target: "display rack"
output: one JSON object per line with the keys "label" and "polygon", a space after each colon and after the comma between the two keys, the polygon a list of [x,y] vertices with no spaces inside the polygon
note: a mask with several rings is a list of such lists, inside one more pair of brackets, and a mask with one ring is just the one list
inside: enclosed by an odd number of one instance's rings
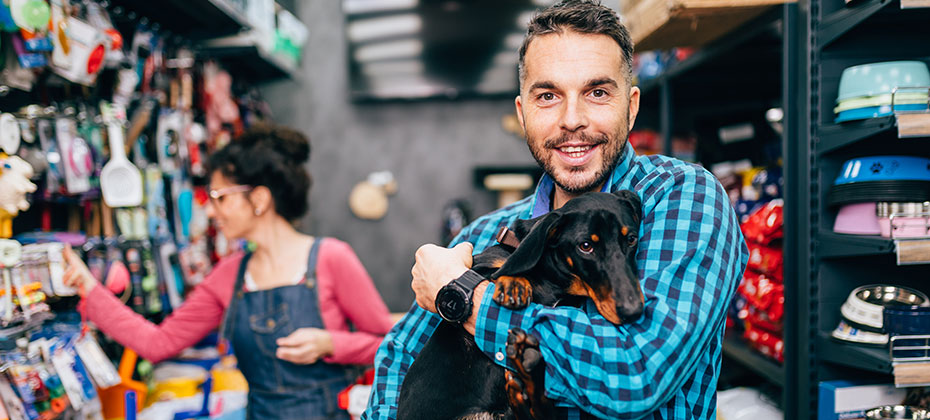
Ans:
{"label": "display rack", "polygon": [[159,26],[159,29],[190,43],[201,56],[218,60],[235,75],[251,83],[262,83],[284,78],[293,79],[297,77],[298,63],[294,60],[272,51],[258,40],[259,34],[243,11],[229,0],[169,0],[157,2],[143,2],[127,0],[111,0],[111,9],[119,8],[121,14],[137,16]]}
{"label": "display rack", "polygon": [[247,35],[242,35],[224,39],[207,41],[196,49],[202,54],[217,59],[226,67],[234,71],[242,77],[252,82],[267,81],[283,78],[296,79],[297,64],[292,60],[269,51]]}
{"label": "display rack", "polygon": [[[847,3],[843,0],[806,0],[779,8],[778,15],[766,14],[669,68],[657,78],[641,83],[644,119],[658,126],[668,154],[672,135],[688,125],[693,108],[704,107],[703,113],[719,98],[752,104],[750,95],[757,95],[757,104],[771,99],[772,92],[760,88],[748,93],[743,75],[750,74],[759,80],[754,86],[775,83],[785,107],[783,145],[785,180],[785,227],[784,250],[785,304],[784,335],[785,351],[783,367],[763,359],[729,336],[724,343],[724,370],[740,368],[782,388],[780,405],[786,419],[815,419],[818,408],[818,387],[821,380],[873,378],[891,383],[892,365],[887,348],[847,344],[833,339],[830,334],[839,317],[839,308],[849,291],[860,285],[878,282],[876,276],[896,276],[908,286],[921,287],[916,279],[930,277],[930,265],[898,266],[895,259],[896,245],[893,239],[835,234],[831,228],[837,211],[825,199],[842,163],[851,157],[886,154],[927,155],[927,139],[898,139],[898,118],[891,116],[840,124],[834,123],[834,107],[841,71],[852,65],[898,59],[929,59],[926,40],[930,38],[930,9],[901,9],[901,0],[866,0]],[[730,90],[705,89],[705,101],[694,100],[694,94],[702,92],[688,82],[714,85],[720,79],[730,80]],[[773,32],[781,45],[767,57],[754,52],[771,46]],[[772,77],[771,59],[777,60],[779,73]]]}
{"label": "display rack", "polygon": [[[656,77],[640,83],[642,105],[637,125],[655,126],[663,140],[665,154],[671,154],[671,137],[691,128],[697,117],[726,113],[734,109],[747,108],[758,109],[762,112],[771,107],[802,102],[798,91],[797,50],[802,50],[806,37],[797,30],[800,13],[799,5],[795,3],[774,7],[760,14],[735,30],[698,50],[685,60],[671,65]],[[785,298],[785,361],[782,365],[760,354],[739,337],[728,334],[723,341],[723,369],[727,371],[740,370],[751,374],[781,390],[773,397],[790,420],[797,404],[793,391],[798,381],[799,355],[791,349],[796,342],[798,318],[789,307],[796,302],[797,286],[787,274],[795,262],[787,249],[796,236],[792,226],[786,224],[795,202],[805,202],[796,194],[801,188],[790,184],[797,179],[786,176]],[[787,112],[784,120],[783,155],[788,156],[797,143],[796,130],[800,114]],[[785,160],[785,172],[791,174],[791,161]]]}
{"label": "display rack", "polygon": [[149,1],[127,0],[109,0],[112,7],[120,7],[146,17],[153,23],[157,23],[164,29],[191,39],[199,39],[234,34],[251,28],[251,24],[243,11],[227,0],[171,0]]}
{"label": "display rack", "polygon": [[807,0],[800,3],[798,18],[798,61],[794,70],[798,76],[797,95],[808,101],[797,101],[793,114],[797,122],[792,131],[797,140],[787,145],[786,172],[791,176],[786,199],[796,203],[785,217],[786,230],[786,275],[798,278],[785,311],[793,317],[791,353],[786,354],[786,388],[788,392],[785,419],[815,419],[818,407],[818,386],[821,381],[867,379],[891,382],[892,366],[887,348],[848,344],[834,339],[830,334],[839,318],[839,308],[849,292],[857,286],[888,281],[925,289],[917,279],[930,275],[930,265],[898,266],[894,257],[896,244],[889,238],[835,234],[831,231],[837,209],[831,207],[826,198],[843,162],[853,157],[894,154],[926,155],[927,139],[898,139],[896,118],[891,116],[840,124],[834,123],[834,107],[841,72],[849,66],[873,62],[908,59],[927,59],[926,39],[930,36],[930,9],[902,9],[900,0],[864,0],[847,3],[843,0]]}

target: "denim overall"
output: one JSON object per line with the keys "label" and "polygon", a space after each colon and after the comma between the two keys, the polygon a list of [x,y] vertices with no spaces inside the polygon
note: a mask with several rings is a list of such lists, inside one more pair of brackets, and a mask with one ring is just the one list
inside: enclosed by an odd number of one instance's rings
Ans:
{"label": "denim overall", "polygon": [[287,336],[297,329],[310,327],[324,329],[316,289],[316,267],[318,250],[323,238],[317,238],[311,248],[305,277],[300,284],[250,292],[244,291],[245,272],[251,253],[244,255],[239,269],[232,299],[227,310],[223,335],[229,338],[238,361],[238,366],[247,380],[249,387],[247,413],[247,419],[349,419],[347,411],[337,409],[337,394],[348,386],[357,372],[350,367],[326,363],[321,360],[309,365],[296,364],[276,358],[276,340]]}

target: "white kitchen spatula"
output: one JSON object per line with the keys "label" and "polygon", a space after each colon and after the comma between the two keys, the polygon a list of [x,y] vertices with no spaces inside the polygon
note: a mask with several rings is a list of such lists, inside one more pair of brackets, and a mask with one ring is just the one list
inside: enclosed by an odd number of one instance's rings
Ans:
{"label": "white kitchen spatula", "polygon": [[104,200],[109,207],[132,207],[142,205],[143,187],[141,173],[126,157],[123,128],[118,122],[108,122],[107,126],[110,149],[110,159],[103,168],[100,177],[100,182]]}

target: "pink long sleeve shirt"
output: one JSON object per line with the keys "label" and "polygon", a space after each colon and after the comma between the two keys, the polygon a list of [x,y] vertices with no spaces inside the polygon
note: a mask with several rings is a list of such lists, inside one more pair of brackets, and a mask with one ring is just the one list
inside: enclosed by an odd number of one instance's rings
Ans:
{"label": "pink long sleeve shirt", "polygon": [[[134,312],[102,285],[97,285],[82,301],[84,315],[104,333],[123,345],[133,349],[143,358],[156,362],[175,356],[184,349],[196,343],[220,325],[226,308],[230,303],[238,270],[243,254],[237,253],[222,259],[208,276],[189,294],[184,303],[160,324],[153,324]],[[371,279],[351,247],[344,242],[330,238],[320,244],[317,269],[318,298],[323,324],[332,337],[333,353],[323,361],[338,364],[371,364],[383,337],[392,327],[391,317],[386,306],[375,288]],[[349,321],[357,330],[349,331]]]}

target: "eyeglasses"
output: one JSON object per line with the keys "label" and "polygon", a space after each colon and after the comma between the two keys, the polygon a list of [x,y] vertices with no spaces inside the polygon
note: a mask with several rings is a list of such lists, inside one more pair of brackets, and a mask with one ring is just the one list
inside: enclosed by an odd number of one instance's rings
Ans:
{"label": "eyeglasses", "polygon": [[227,195],[251,191],[253,187],[246,185],[237,185],[213,190],[212,188],[209,192],[209,198],[214,204],[222,202],[222,198]]}

